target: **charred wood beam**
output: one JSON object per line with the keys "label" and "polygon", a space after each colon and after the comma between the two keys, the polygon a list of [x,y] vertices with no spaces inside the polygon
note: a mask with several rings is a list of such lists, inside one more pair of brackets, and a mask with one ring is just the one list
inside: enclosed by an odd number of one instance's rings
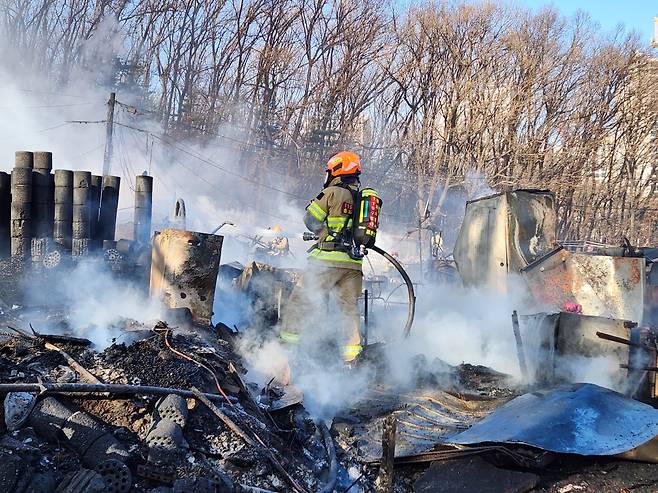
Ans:
{"label": "charred wood beam", "polygon": [[331,435],[327,427],[324,423],[320,423],[319,426],[321,433],[322,433],[326,451],[327,451],[329,467],[329,476],[327,482],[324,486],[318,493],[332,493],[336,487],[338,466],[335,449]]}
{"label": "charred wood beam", "polygon": [[375,481],[375,491],[378,493],[392,493],[393,489],[394,468],[396,437],[396,418],[393,413],[385,418],[383,422],[382,443],[382,458],[378,475]]}
{"label": "charred wood beam", "polygon": [[267,458],[277,471],[285,478],[295,491],[299,493],[306,493],[306,490],[300,486],[296,480],[286,471],[278,460],[274,456],[267,446],[256,436],[255,439],[250,436],[243,430],[207,398],[205,394],[201,394],[198,390],[194,389],[193,392],[195,397],[207,406],[209,410],[219,418],[224,424],[229,429],[257,451],[260,454]]}
{"label": "charred wood beam", "polygon": [[608,341],[615,342],[633,347],[642,348],[651,351],[657,351],[657,348],[651,346],[636,342],[609,334],[598,331],[596,335],[600,338]]}

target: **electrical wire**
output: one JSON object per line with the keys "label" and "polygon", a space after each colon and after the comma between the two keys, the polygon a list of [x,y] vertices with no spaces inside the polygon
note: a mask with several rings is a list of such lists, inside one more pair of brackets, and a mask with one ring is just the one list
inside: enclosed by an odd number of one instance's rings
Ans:
{"label": "electrical wire", "polygon": [[[166,346],[175,354],[189,361],[206,370],[211,374],[214,381],[217,389],[219,392],[229,404],[232,408],[234,405],[222,388],[215,373],[213,369],[178,350],[174,348],[169,340],[171,331],[172,329],[166,328],[163,335]],[[156,332],[160,329],[156,329],[155,328]]]}
{"label": "electrical wire", "polygon": [[117,132],[117,140],[120,145],[118,158],[120,167],[125,178],[128,182],[130,190],[134,192],[135,190],[131,172],[129,170],[124,158],[125,158],[125,150],[126,146],[121,132]]}
{"label": "electrical wire", "polygon": [[[202,155],[186,149],[181,145],[170,142],[168,138],[138,127],[133,126],[118,122],[114,122],[115,125],[131,129],[138,132],[148,135],[166,145],[219,170],[260,187],[268,189],[287,196],[297,200],[306,202],[308,200],[293,193],[257,181],[227,169],[218,163]],[[396,223],[395,221],[390,221],[390,218],[396,218],[404,221],[396,224],[410,224],[411,219],[404,216],[382,212],[382,219],[389,222]],[[658,208],[646,207],[639,207],[634,210],[641,212],[658,211]],[[571,207],[584,209],[594,207],[590,204],[572,204]],[[394,178],[403,185],[416,186],[418,185],[408,180],[401,180]],[[106,123],[103,119],[102,121],[71,121],[66,123]],[[617,206],[614,210],[622,211],[626,209]]]}
{"label": "electrical wire", "polygon": [[20,88],[10,89],[12,90],[16,90],[22,92],[32,93],[33,94],[50,95],[62,97],[78,98],[79,99],[85,98],[85,96],[64,94],[57,92],[51,92],[45,91],[35,90]]}
{"label": "electrical wire", "polygon": [[77,159],[81,157],[85,156],[105,146],[104,142],[103,144],[98,145],[91,149],[82,153],[72,157],[71,159]]}
{"label": "electrical wire", "polygon": [[[193,176],[199,180],[204,182],[212,187],[216,187],[216,184],[205,178],[205,177],[189,167],[180,160],[179,160],[175,154],[172,154],[171,157],[173,161],[186,170]],[[271,212],[258,208],[254,208],[255,211],[278,220],[302,225],[304,224],[300,221],[274,214]],[[170,148],[173,148],[182,152],[190,156],[191,154],[181,150],[177,147],[159,138],[155,135],[149,132],[143,131],[146,133],[157,139],[160,143]],[[243,176],[248,181],[257,184],[258,183]]]}
{"label": "electrical wire", "polygon": [[23,106],[6,106],[0,107],[1,110],[26,109],[43,109],[56,108],[73,107],[91,105],[99,104],[96,102],[86,102],[82,103],[59,104],[53,105],[45,105]]}
{"label": "electrical wire", "polygon": [[[38,130],[32,133],[38,134],[36,133],[44,133],[53,130],[57,129],[70,124],[70,122],[62,122],[62,123],[42,129]],[[2,141],[9,140],[13,140],[17,137],[13,136],[9,136],[1,139],[0,140]]]}

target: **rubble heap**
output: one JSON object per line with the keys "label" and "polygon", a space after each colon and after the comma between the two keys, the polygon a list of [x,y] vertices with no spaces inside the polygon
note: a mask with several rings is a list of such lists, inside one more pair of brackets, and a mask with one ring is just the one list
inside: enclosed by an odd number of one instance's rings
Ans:
{"label": "rubble heap", "polygon": [[[116,385],[120,393],[12,392],[6,394],[0,452],[0,488],[4,491],[236,491],[289,490],[309,491],[321,488],[328,463],[320,432],[309,422],[292,430],[289,413],[274,417],[260,408],[239,375],[241,364],[227,341],[185,332],[174,336],[166,324],[160,323],[132,344],[116,343],[98,353],[82,340],[59,336],[55,345],[49,336],[28,334],[16,328],[4,334],[0,346],[0,380],[5,384],[37,383],[44,389],[56,385],[92,384],[90,378],[102,385]],[[175,393],[156,395],[139,391],[150,387],[167,388],[199,393],[200,398],[185,398]],[[128,396],[124,387],[133,387]]]}

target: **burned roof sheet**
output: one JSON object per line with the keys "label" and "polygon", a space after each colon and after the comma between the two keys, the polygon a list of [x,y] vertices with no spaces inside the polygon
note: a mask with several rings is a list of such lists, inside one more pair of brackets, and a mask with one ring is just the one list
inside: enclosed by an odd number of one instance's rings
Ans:
{"label": "burned roof sheet", "polygon": [[[553,389],[528,393],[514,399],[501,407],[469,429],[453,437],[451,443],[461,445],[473,445],[487,443],[522,444],[557,453],[577,454],[587,456],[609,456],[632,452],[634,457],[638,456],[636,449],[652,441],[658,434],[658,410],[648,405],[626,397],[619,393],[591,384],[566,384]],[[655,454],[652,461],[657,462]],[[643,456],[644,461],[651,459]]]}

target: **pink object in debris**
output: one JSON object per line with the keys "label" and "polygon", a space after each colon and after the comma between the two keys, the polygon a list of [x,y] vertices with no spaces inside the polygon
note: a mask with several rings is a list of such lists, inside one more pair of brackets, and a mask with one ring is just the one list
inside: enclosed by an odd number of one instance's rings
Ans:
{"label": "pink object in debris", "polygon": [[564,311],[572,313],[582,313],[582,305],[581,305],[577,303],[566,302],[564,305]]}

